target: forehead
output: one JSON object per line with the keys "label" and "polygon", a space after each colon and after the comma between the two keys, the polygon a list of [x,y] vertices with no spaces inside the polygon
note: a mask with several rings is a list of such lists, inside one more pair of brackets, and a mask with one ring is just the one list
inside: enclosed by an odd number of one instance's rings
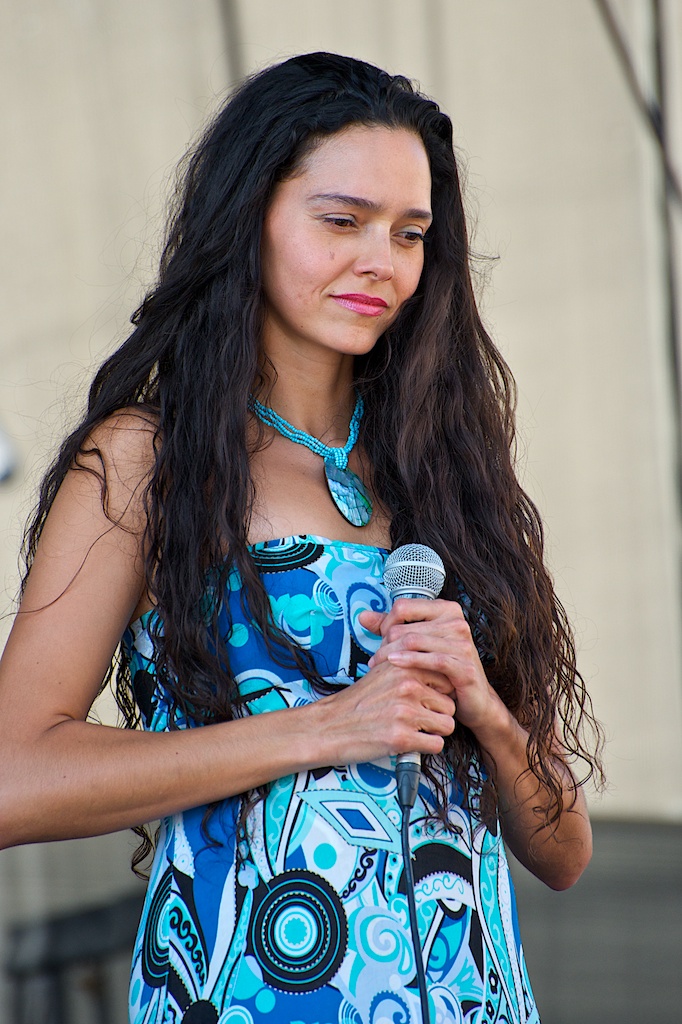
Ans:
{"label": "forehead", "polygon": [[301,194],[321,192],[342,192],[353,195],[382,195],[395,198],[400,196],[406,206],[428,208],[430,204],[431,182],[429,159],[422,141],[418,135],[406,129],[355,125],[320,141],[304,160],[297,174],[289,182]]}

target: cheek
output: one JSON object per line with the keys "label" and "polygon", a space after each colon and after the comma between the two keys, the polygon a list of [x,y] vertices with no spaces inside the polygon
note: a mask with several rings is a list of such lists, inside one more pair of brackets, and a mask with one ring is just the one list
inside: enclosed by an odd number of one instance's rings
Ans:
{"label": "cheek", "polygon": [[415,264],[412,270],[412,281],[410,295],[412,295],[416,290],[419,284],[424,268],[424,254],[422,248],[419,260],[415,260]]}
{"label": "cheek", "polygon": [[268,247],[263,257],[263,286],[266,299],[274,306],[288,305],[291,301],[299,301],[304,291],[304,283],[306,275],[305,264],[305,258],[294,245],[280,243],[279,245]]}
{"label": "cheek", "polygon": [[423,258],[418,259],[414,259],[401,268],[399,284],[399,296],[401,304],[412,296],[418,287],[423,270],[424,263]]}
{"label": "cheek", "polygon": [[304,251],[297,243],[295,232],[285,218],[277,216],[275,212],[266,223],[263,239],[262,254],[262,278],[265,297],[272,306],[279,307],[287,303],[295,293],[299,293],[299,283],[301,275],[301,264],[305,262]]}
{"label": "cheek", "polygon": [[287,284],[290,294],[296,295],[299,300],[311,299],[320,294],[329,284],[335,276],[335,253],[326,249],[322,252],[317,251],[309,245],[303,244],[297,247],[292,247],[288,254],[288,260],[285,271],[280,274],[281,280]]}
{"label": "cheek", "polygon": [[317,309],[318,282],[304,254],[299,251],[286,254],[280,252],[280,259],[272,262],[268,269],[267,278],[263,277],[265,297],[271,311],[285,320],[301,325],[306,317],[314,313]]}

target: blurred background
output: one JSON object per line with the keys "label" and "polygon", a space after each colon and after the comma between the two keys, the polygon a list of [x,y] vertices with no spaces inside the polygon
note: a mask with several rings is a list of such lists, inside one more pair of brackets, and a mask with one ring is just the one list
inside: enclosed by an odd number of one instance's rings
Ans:
{"label": "blurred background", "polygon": [[[322,49],[352,54],[414,78],[452,117],[466,185],[484,316],[519,385],[520,474],[546,519],[549,564],[577,632],[581,668],[606,731],[607,793],[590,797],[596,832],[594,862],[572,891],[556,895],[516,869],[521,930],[543,1024],[679,1023],[682,1001],[682,708],[680,341],[682,236],[682,0],[107,0],[4,0],[0,12],[0,177],[2,201],[0,383],[0,640],[6,636],[17,590],[20,533],[47,458],[69,426],[79,417],[92,371],[126,332],[127,320],[153,276],[173,168],[196,131],[241,76],[297,52]],[[118,1024],[125,1020],[128,961],[143,890],[128,868],[134,837],[121,835],[2,851],[0,861],[0,1024]],[[97,711],[108,720],[115,712],[105,697]]]}

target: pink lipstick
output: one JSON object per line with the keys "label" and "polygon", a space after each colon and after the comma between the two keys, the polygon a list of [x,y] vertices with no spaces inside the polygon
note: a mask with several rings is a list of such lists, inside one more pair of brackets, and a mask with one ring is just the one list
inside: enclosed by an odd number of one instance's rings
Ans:
{"label": "pink lipstick", "polygon": [[333,295],[331,296],[337,303],[354,312],[369,316],[378,317],[389,305],[381,298],[360,293],[349,293],[347,294]]}

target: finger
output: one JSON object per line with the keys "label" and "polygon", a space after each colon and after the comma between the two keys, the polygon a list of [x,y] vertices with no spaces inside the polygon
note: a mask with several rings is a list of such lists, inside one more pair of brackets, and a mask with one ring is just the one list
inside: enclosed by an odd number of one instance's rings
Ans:
{"label": "finger", "polygon": [[425,753],[439,753],[443,748],[443,737],[453,734],[455,727],[454,715],[430,711],[422,707],[416,714],[412,710],[407,717],[401,716],[397,717],[389,728],[389,743],[393,754],[414,751]]}
{"label": "finger", "polygon": [[433,600],[418,598],[398,598],[393,604],[387,616],[386,624],[388,628],[392,625],[399,623],[406,623],[430,621],[444,615],[455,617],[464,617],[461,607],[457,602],[438,599]]}
{"label": "finger", "polygon": [[469,658],[477,660],[477,653],[468,625],[463,621],[455,624],[446,624],[448,628],[433,630],[417,628],[421,625],[416,623],[398,627],[392,627],[369,662],[370,667],[390,659],[393,654],[416,652],[427,654],[436,653],[446,656],[450,655],[458,661]]}
{"label": "finger", "polygon": [[447,679],[448,688],[438,687],[439,691],[448,693],[456,699],[458,719],[466,724],[470,724],[471,716],[479,716],[489,704],[492,691],[489,681],[477,655],[472,658],[464,658],[460,660],[449,655],[428,655],[415,652],[407,655],[400,654],[392,655],[387,664],[395,664],[396,669],[419,673],[418,678],[425,678],[426,673],[440,674]]}
{"label": "finger", "polygon": [[[462,685],[471,685],[478,681],[487,683],[487,678],[475,651],[460,656],[451,650],[444,652],[425,652],[397,650],[388,654],[386,661],[396,667],[419,672],[424,673],[447,680],[448,691],[452,691],[456,686],[459,690]],[[442,684],[439,689],[443,689]]]}
{"label": "finger", "polygon": [[437,645],[452,647],[452,630],[448,631],[434,631],[428,628],[426,623],[413,623],[402,625],[395,625],[388,630],[383,637],[381,645],[374,653],[369,662],[370,667],[385,660],[391,652],[401,650],[430,651]]}
{"label": "finger", "polygon": [[457,606],[451,606],[435,617],[408,622],[396,622],[390,615],[382,622],[381,632],[384,643],[393,643],[402,639],[407,636],[413,635],[416,643],[418,638],[438,637],[450,641],[464,639],[471,640],[471,632],[468,623]]}
{"label": "finger", "polygon": [[[398,742],[393,744],[390,753],[395,756],[409,752],[416,752],[423,755],[428,754],[436,755],[441,753],[444,747],[444,736],[449,733],[419,731],[414,734],[413,737],[406,741]],[[454,720],[451,720],[452,727],[450,731],[454,731]]]}
{"label": "finger", "polygon": [[[444,693],[450,693],[453,688],[453,684],[450,676],[434,667],[435,662],[428,662],[429,652],[419,651],[404,651],[391,645],[386,651],[381,647],[369,658],[368,666],[369,670],[385,669],[391,666],[402,669],[411,669],[418,670],[420,681]],[[444,647],[443,658],[450,651],[450,647]],[[423,656],[421,660],[419,656],[411,657],[411,654]],[[409,657],[401,657],[404,652]],[[451,664],[447,662],[447,668],[451,668]]]}
{"label": "finger", "polygon": [[398,716],[407,716],[408,720],[417,722],[416,728],[427,728],[422,716],[425,711],[452,716],[455,711],[455,703],[449,693],[445,693],[430,685],[425,680],[425,673],[412,674],[408,672],[400,671],[397,678],[392,684],[392,689],[389,693],[389,699]]}
{"label": "finger", "polygon": [[[429,746],[434,738],[450,736],[455,731],[455,720],[453,715],[434,712],[425,712],[411,741],[414,745],[407,745],[405,750],[423,750],[422,744]],[[442,745],[438,743],[438,750],[442,749]]]}
{"label": "finger", "polygon": [[419,671],[419,678],[420,682],[431,690],[449,696],[453,693],[453,689],[452,681],[445,675],[434,672],[429,672]]}
{"label": "finger", "polygon": [[[450,697],[454,690],[451,678],[445,674],[431,669],[418,666],[396,665],[395,668],[406,669],[410,672],[411,676],[424,686],[430,690]],[[389,666],[394,663],[388,662]]]}
{"label": "finger", "polygon": [[[399,665],[391,660],[383,657],[377,660],[377,654],[368,663],[371,672],[362,678],[370,680],[374,672],[378,669],[382,672],[394,672],[399,669],[409,669],[408,676],[433,690],[449,695],[453,689],[452,681],[448,676],[427,666],[423,668],[418,665]],[[399,678],[403,677],[404,673],[400,672]]]}
{"label": "finger", "polygon": [[[456,705],[452,697],[427,685],[428,692],[424,697],[422,701],[422,706],[435,714],[454,717],[456,710]],[[426,722],[421,727],[426,729]]]}
{"label": "finger", "polygon": [[384,658],[396,651],[421,651],[426,653],[438,649],[443,651],[452,649],[458,638],[452,631],[443,634],[439,631],[417,628],[419,624],[411,624],[399,627],[393,627],[384,638],[380,648],[376,651],[374,657],[380,654]]}
{"label": "finger", "polygon": [[387,613],[365,610],[357,617],[360,623],[367,631],[381,636],[381,629],[383,621],[387,618]]}
{"label": "finger", "polygon": [[399,641],[388,644],[384,642],[368,661],[368,667],[372,669],[387,663],[408,667],[423,667],[416,660],[408,658],[402,658],[402,655],[419,654],[430,654],[437,653],[446,654],[451,651],[451,645],[445,646],[441,649],[437,649],[434,643],[427,643],[422,639],[418,642],[409,640],[404,644]]}

